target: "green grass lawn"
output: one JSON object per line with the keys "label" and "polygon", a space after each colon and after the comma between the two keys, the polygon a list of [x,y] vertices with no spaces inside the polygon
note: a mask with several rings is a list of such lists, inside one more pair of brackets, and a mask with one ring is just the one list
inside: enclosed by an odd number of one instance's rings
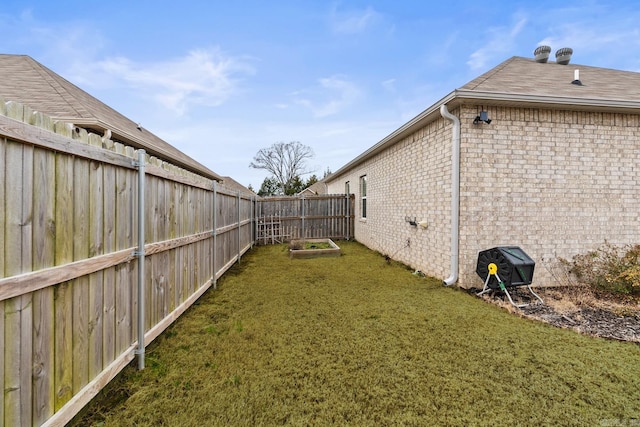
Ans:
{"label": "green grass lawn", "polygon": [[187,312],[147,349],[146,370],[136,371],[135,362],[119,375],[73,424],[80,425],[253,426],[292,425],[417,426],[524,425],[540,426],[633,425],[640,422],[640,346],[588,337],[518,317],[459,290],[444,287],[439,280],[417,277],[400,264],[386,262],[382,256],[354,242],[340,242],[343,255],[337,258],[289,259],[287,245],[258,247],[249,253]]}

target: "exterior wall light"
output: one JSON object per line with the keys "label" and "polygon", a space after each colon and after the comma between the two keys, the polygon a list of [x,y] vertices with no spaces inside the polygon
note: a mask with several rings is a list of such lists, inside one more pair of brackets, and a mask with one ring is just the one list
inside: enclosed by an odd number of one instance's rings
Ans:
{"label": "exterior wall light", "polygon": [[485,122],[486,124],[490,124],[492,120],[488,118],[488,112],[486,111],[480,111],[479,115],[474,118],[473,123],[475,126],[481,122]]}

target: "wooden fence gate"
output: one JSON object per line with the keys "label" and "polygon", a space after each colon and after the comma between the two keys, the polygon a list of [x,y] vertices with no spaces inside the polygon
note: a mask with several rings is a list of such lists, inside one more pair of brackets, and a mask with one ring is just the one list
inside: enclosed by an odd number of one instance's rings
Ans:
{"label": "wooden fence gate", "polygon": [[353,238],[354,204],[354,195],[338,194],[334,195],[326,195],[299,197],[272,197],[260,199],[256,208],[257,234],[256,239],[258,244],[273,244],[293,239],[316,238],[349,239]]}

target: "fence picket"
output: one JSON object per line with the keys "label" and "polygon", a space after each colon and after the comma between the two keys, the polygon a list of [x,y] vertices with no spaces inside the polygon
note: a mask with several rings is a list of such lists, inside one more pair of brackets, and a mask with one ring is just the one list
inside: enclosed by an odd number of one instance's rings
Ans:
{"label": "fence picket", "polygon": [[[278,223],[280,237],[285,240],[309,238],[330,238],[337,239],[352,238],[348,230],[353,230],[353,216],[348,212],[353,212],[354,197],[342,195],[325,195],[310,197],[285,197],[265,198],[258,201],[258,216],[256,220],[258,224],[262,222],[266,224],[273,222],[271,218],[276,218]],[[265,236],[264,232],[269,234],[269,227],[258,227],[258,235],[255,240],[259,243],[267,243],[272,241],[271,235]]]}
{"label": "fence picket", "polygon": [[[0,117],[0,202],[6,207],[0,211],[0,326],[3,344],[0,351],[0,381],[5,391],[0,402],[0,418],[6,425],[64,425],[111,379],[132,359],[137,337],[137,259],[132,256],[137,247],[137,173],[131,161],[136,157],[133,148],[62,122],[57,122],[18,104],[0,102],[0,111],[14,118]],[[149,157],[144,181],[147,188],[145,200],[149,233],[145,237],[146,265],[151,268],[145,279],[147,312],[145,344],[156,337],[252,247],[256,240],[255,225],[265,207],[255,196],[222,187],[215,190],[211,180]],[[306,227],[310,236],[329,234],[336,228],[327,225],[336,213],[324,212],[332,201],[317,203],[310,198],[306,201],[279,200],[273,208],[286,220],[292,236],[302,232],[300,213],[304,210]]]}

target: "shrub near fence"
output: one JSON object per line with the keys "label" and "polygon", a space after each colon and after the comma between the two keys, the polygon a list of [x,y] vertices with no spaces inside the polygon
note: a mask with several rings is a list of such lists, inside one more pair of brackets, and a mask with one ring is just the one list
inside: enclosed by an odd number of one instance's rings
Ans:
{"label": "shrub near fence", "polygon": [[[134,358],[138,337],[138,290],[139,266],[144,259],[144,341],[147,345],[184,311],[251,247],[254,241],[253,225],[255,200],[251,195],[228,191],[211,180],[148,156],[144,157],[144,176],[143,221],[138,221],[138,167],[133,163],[139,157],[135,149],[49,118],[17,103],[0,101],[0,248],[0,328],[3,346],[0,350],[0,382],[4,391],[0,405],[0,425],[61,425],[70,419],[107,383]],[[144,248],[138,248],[138,224],[144,222]]]}

